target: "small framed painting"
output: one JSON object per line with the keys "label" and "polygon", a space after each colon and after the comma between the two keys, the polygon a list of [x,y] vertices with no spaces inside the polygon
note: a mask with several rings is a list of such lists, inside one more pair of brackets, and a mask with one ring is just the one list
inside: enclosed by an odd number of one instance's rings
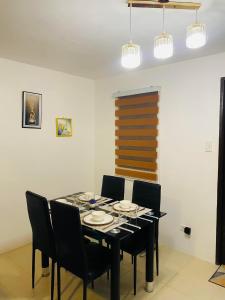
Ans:
{"label": "small framed painting", "polygon": [[38,93],[23,91],[22,96],[22,127],[25,128],[30,128],[41,129],[42,109],[42,95]]}
{"label": "small framed painting", "polygon": [[56,118],[56,136],[59,137],[72,137],[72,119],[68,118]]}

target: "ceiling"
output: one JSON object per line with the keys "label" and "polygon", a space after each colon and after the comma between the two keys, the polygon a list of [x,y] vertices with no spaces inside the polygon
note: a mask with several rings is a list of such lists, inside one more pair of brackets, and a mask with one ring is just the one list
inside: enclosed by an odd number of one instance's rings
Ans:
{"label": "ceiling", "polygon": [[[98,78],[128,72],[120,66],[121,45],[127,42],[129,37],[129,9],[126,4],[126,0],[35,0],[0,0],[0,57],[14,60],[90,78]],[[175,44],[174,57],[163,62],[156,60],[153,56],[153,37],[161,32],[162,13],[160,9],[133,8],[133,41],[141,45],[142,49],[142,65],[138,69],[144,69],[164,63],[169,63],[212,54],[225,51],[225,0],[202,0],[202,7],[199,12],[199,19],[207,24],[208,43],[204,48],[195,50],[186,49],[185,44],[186,27],[194,20],[194,11],[166,10],[166,30],[173,35]]]}

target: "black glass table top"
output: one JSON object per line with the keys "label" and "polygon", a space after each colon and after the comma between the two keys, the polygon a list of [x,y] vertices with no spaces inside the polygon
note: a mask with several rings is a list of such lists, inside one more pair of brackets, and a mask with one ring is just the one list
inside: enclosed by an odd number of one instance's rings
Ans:
{"label": "black glass table top", "polygon": [[[165,212],[155,211],[150,211],[147,213],[145,213],[140,216],[136,218],[127,218],[127,219],[126,223],[122,224],[119,229],[119,233],[115,233],[111,230],[110,230],[106,232],[101,232],[97,229],[85,224],[86,225],[83,224],[84,229],[85,227],[85,232],[98,232],[99,236],[102,236],[102,238],[108,237],[120,239],[121,240],[131,235],[147,226],[151,223],[155,221],[157,221],[161,218],[167,214]],[[78,193],[74,193],[69,195],[63,196],[53,199],[51,200],[54,200],[65,199],[68,203],[73,205],[79,208],[82,215],[82,212],[86,211],[93,210],[93,206],[92,208],[89,203],[79,203],[81,202],[71,200],[71,197],[79,197],[84,192],[80,192]],[[97,203],[94,209],[99,210],[104,210],[102,207],[102,202],[99,202],[99,204]],[[110,203],[117,203],[109,198],[107,202],[107,200],[105,200],[110,206]],[[113,212],[115,216],[119,213]],[[108,199],[103,197],[104,199]]]}

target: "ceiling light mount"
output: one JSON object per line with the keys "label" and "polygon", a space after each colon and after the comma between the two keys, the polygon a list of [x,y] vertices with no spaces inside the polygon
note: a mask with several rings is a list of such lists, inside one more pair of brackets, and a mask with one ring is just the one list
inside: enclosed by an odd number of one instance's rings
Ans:
{"label": "ceiling light mount", "polygon": [[163,8],[164,5],[166,9],[177,9],[194,10],[198,9],[201,7],[201,3],[195,2],[180,2],[176,1],[160,0],[156,1],[158,0],[153,1],[151,0],[128,0],[128,5],[129,7],[132,2],[133,7],[152,8]]}

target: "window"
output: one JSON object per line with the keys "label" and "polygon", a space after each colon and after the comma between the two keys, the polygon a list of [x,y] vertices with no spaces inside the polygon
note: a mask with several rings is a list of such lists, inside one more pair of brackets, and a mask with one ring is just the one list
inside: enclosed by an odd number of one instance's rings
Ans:
{"label": "window", "polygon": [[115,113],[116,118],[115,123],[116,128],[115,135],[116,138],[115,143],[115,153],[116,157],[115,162],[115,174],[135,178],[153,181],[157,181],[157,148],[158,144],[157,140],[158,134],[158,107],[159,93],[157,92],[119,97],[115,101],[116,108]]}

